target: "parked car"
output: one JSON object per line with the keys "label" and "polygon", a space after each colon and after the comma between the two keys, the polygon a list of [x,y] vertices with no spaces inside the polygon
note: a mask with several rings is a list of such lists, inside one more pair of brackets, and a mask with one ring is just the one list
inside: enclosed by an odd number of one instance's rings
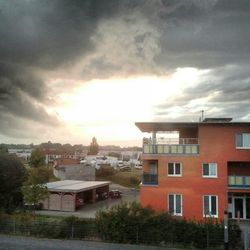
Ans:
{"label": "parked car", "polygon": [[122,194],[122,192],[118,190],[112,190],[109,192],[109,196],[112,200],[113,199],[121,198]]}
{"label": "parked car", "polygon": [[141,164],[137,164],[133,167],[136,169],[142,169],[142,164],[140,163]]}
{"label": "parked car", "polygon": [[29,210],[41,210],[43,205],[42,204],[42,203],[35,204],[31,204],[25,203],[24,205],[24,209]]}
{"label": "parked car", "polygon": [[119,167],[123,167],[123,161],[119,160],[117,166]]}
{"label": "parked car", "polygon": [[108,192],[104,192],[102,193],[96,194],[96,200],[103,200],[108,199],[109,195],[109,193]]}
{"label": "parked car", "polygon": [[125,167],[120,167],[120,171],[123,172],[127,172],[132,171],[132,168],[128,166],[123,166]]}

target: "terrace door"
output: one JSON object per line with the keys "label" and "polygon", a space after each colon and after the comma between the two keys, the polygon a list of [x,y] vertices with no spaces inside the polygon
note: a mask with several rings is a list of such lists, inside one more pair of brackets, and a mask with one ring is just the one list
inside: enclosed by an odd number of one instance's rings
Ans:
{"label": "terrace door", "polygon": [[238,214],[239,216],[239,218],[244,219],[245,219],[245,208],[244,210],[245,204],[245,198],[243,197],[235,197],[233,198],[234,200],[234,217],[235,219],[238,218]]}

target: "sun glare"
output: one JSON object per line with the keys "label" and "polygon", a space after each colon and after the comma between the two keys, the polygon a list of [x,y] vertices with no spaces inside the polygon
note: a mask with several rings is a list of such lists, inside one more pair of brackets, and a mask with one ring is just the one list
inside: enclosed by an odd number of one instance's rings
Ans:
{"label": "sun glare", "polygon": [[154,107],[166,101],[169,97],[173,96],[180,95],[184,86],[194,84],[198,72],[194,69],[179,69],[170,77],[150,76],[122,79],[93,80],[82,84],[72,93],[61,93],[60,98],[65,105],[58,107],[56,111],[61,119],[72,128],[72,133],[82,135],[98,136],[106,140],[112,138],[117,139],[136,138],[140,133],[134,125],[135,121],[151,121],[154,117]]}

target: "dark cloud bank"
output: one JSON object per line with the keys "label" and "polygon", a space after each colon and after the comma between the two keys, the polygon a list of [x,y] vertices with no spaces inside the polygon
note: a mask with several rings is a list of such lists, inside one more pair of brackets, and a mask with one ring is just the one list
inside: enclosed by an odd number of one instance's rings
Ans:
{"label": "dark cloud bank", "polygon": [[[169,105],[178,106],[217,90],[218,95],[210,100],[207,106],[208,110],[215,105],[222,107],[218,115],[234,116],[240,119],[249,115],[250,80],[249,76],[250,60],[250,1],[228,1],[157,1],[145,0],[138,1],[128,0],[124,1],[114,0],[105,1],[91,0],[52,0],[8,0],[0,2],[0,127],[0,133],[5,134],[11,131],[18,131],[19,119],[30,120],[53,126],[60,124],[57,118],[47,113],[43,105],[48,105],[51,98],[43,75],[38,72],[45,71],[52,72],[63,67],[69,67],[79,59],[95,51],[95,46],[91,39],[100,23],[108,19],[114,20],[127,13],[141,13],[160,34],[158,45],[161,52],[155,55],[154,62],[162,73],[172,71],[179,67],[192,67],[211,70],[211,80],[201,81],[194,89],[186,89],[181,96],[173,97],[157,109],[158,119],[165,119]],[[110,70],[111,75],[119,74],[120,64]],[[96,66],[101,72],[105,66],[105,62],[99,63],[97,59]],[[134,40],[135,43],[142,43],[143,36]],[[128,19],[128,25],[132,25]]]}
{"label": "dark cloud bank", "polygon": [[18,118],[36,121],[42,123],[55,126],[59,124],[57,118],[50,115],[45,111],[43,104],[48,104],[49,91],[44,82],[43,76],[36,72],[42,70],[52,71],[64,65],[74,62],[77,58],[93,50],[93,46],[90,41],[91,34],[95,31],[98,20],[109,16],[116,7],[113,1],[108,1],[104,5],[104,1],[83,1],[45,0],[41,1],[37,0],[10,0],[8,1],[1,1],[0,6],[0,111],[0,133],[5,134],[11,130],[14,118],[17,128],[19,123]]}

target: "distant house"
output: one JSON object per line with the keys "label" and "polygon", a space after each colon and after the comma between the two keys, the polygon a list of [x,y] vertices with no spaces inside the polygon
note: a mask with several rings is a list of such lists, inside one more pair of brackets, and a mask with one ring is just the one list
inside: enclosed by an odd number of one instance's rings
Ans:
{"label": "distant house", "polygon": [[43,151],[45,155],[45,162],[46,164],[51,163],[55,163],[53,162],[57,159],[63,159],[61,158],[70,159],[74,159],[76,160],[80,158],[76,152],[71,152],[63,151],[52,149],[44,149]]}
{"label": "distant house", "polygon": [[79,160],[66,158],[59,158],[61,159],[56,159],[54,165],[53,170],[53,174],[58,178],[62,180],[75,180],[90,181],[94,181],[95,179],[95,168],[91,166],[87,166],[79,163]]}
{"label": "distant house", "polygon": [[8,153],[10,154],[14,154],[15,155],[19,158],[21,158],[27,160],[30,158],[32,151],[32,149],[8,149]]}
{"label": "distant house", "polygon": [[151,138],[143,140],[143,177],[140,189],[140,201],[143,206],[149,206],[158,211],[166,211],[175,216],[180,216],[189,219],[200,219],[208,217],[212,217],[223,219],[224,210],[228,210],[230,218],[250,219],[250,122],[231,122],[231,118],[213,118],[198,122],[139,122],[135,125],[143,132],[151,133]]}

